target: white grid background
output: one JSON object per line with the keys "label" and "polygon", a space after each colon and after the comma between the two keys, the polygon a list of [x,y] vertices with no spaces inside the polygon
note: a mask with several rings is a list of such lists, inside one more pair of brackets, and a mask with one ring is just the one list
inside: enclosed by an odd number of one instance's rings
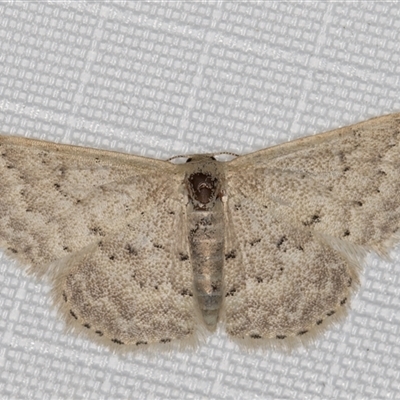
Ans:
{"label": "white grid background", "polygon": [[[400,110],[400,4],[396,2],[145,2],[0,2],[0,132],[121,151],[158,158],[188,153],[226,151],[244,154],[267,146]],[[286,398],[395,399],[400,397],[400,251],[397,247],[390,263],[371,256],[364,271],[361,288],[353,298],[349,316],[305,348],[301,347],[289,354],[271,350],[249,353],[236,347],[220,332],[212,336],[195,351],[156,355],[138,354],[116,355],[86,339],[65,332],[63,323],[52,306],[47,283],[29,277],[0,252],[0,397],[24,399],[197,398],[221,399]]]}

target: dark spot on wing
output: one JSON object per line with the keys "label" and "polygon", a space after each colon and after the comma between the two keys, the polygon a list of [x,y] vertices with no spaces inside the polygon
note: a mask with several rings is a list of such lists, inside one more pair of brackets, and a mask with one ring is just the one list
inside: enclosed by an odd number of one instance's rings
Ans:
{"label": "dark spot on wing", "polygon": [[236,252],[235,250],[231,250],[229,253],[225,254],[225,260],[231,259],[235,259],[236,257]]}
{"label": "dark spot on wing", "polygon": [[197,223],[195,228],[190,230],[190,236],[195,236],[196,233],[199,229],[199,227]]}
{"label": "dark spot on wing", "polygon": [[256,239],[250,242],[249,242],[251,246],[255,246],[254,245],[259,243],[261,242],[261,238],[257,239]]}
{"label": "dark spot on wing", "polygon": [[225,297],[234,296],[236,292],[236,290],[237,289],[233,288],[231,289],[226,293]]}
{"label": "dark spot on wing", "polygon": [[251,333],[250,338],[255,339],[261,339],[262,337],[258,334],[252,334]]}
{"label": "dark spot on wing", "polygon": [[141,345],[145,345],[148,343],[145,341],[140,341],[136,342],[137,347],[138,346]]}
{"label": "dark spot on wing", "polygon": [[300,331],[296,334],[299,336],[306,334],[308,331],[309,330],[303,330],[301,331]]}
{"label": "dark spot on wing", "polygon": [[276,335],[276,339],[281,339],[281,340],[286,338],[288,336],[284,335]]}
{"label": "dark spot on wing", "polygon": [[160,244],[154,243],[153,242],[153,247],[157,248],[158,249],[164,249],[164,246]]}
{"label": "dark spot on wing", "polygon": [[161,338],[160,343],[167,343],[171,342],[171,339],[167,338],[163,339],[162,340]]}
{"label": "dark spot on wing", "polygon": [[310,226],[319,223],[321,220],[319,215],[318,214],[314,214],[308,221],[303,221],[303,225],[308,226]]}
{"label": "dark spot on wing", "polygon": [[125,249],[127,250],[130,255],[137,256],[137,254],[138,254],[136,250],[132,245],[128,243],[128,244],[125,245]]}
{"label": "dark spot on wing", "polygon": [[84,327],[90,329],[90,325],[87,323],[83,324]]}
{"label": "dark spot on wing", "polygon": [[192,297],[194,295],[189,290],[185,288],[186,289],[182,289],[180,293],[181,296],[188,296]]}
{"label": "dark spot on wing", "polygon": [[96,330],[95,333],[100,336],[103,336],[103,332],[98,330]]}
{"label": "dark spot on wing", "polygon": [[277,244],[277,247],[279,250],[284,243],[285,242],[287,241],[287,237],[285,235],[281,237]]}
{"label": "dark spot on wing", "polygon": [[264,280],[260,277],[256,277],[256,279],[258,283],[262,283],[263,281]]}
{"label": "dark spot on wing", "polygon": [[96,226],[89,228],[91,234],[102,236],[106,236],[105,235],[101,228],[97,226]]}
{"label": "dark spot on wing", "polygon": [[189,259],[189,256],[188,255],[183,253],[179,253],[179,256],[181,261],[185,261]]}
{"label": "dark spot on wing", "polygon": [[330,316],[336,313],[334,312],[336,311],[332,310],[327,313],[325,314],[328,316]]}
{"label": "dark spot on wing", "polygon": [[71,316],[77,320],[78,319],[75,313],[71,310],[70,311]]}
{"label": "dark spot on wing", "polygon": [[117,344],[122,345],[125,343],[123,342],[118,339],[114,338],[115,339],[111,339],[111,341]]}

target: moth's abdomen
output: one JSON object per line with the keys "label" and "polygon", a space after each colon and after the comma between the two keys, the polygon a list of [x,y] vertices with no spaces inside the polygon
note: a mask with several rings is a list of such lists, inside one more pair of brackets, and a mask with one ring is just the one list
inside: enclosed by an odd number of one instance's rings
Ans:
{"label": "moth's abdomen", "polygon": [[188,226],[191,262],[192,262],[194,282],[194,292],[205,323],[209,330],[214,330],[217,324],[223,296],[223,287],[224,239],[224,217],[222,203],[218,200],[211,211],[203,211],[192,209],[188,210]]}
{"label": "moth's abdomen", "polygon": [[185,182],[188,196],[187,217],[191,264],[193,269],[193,290],[206,327],[211,331],[215,330],[221,308],[223,292],[224,238],[225,234],[224,219],[224,208],[222,202],[224,182],[224,177],[222,165],[210,155],[196,155],[191,157],[185,167],[186,171],[186,177]]}

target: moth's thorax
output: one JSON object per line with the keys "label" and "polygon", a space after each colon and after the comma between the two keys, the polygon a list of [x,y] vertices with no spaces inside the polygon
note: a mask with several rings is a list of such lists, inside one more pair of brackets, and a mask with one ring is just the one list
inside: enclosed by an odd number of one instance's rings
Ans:
{"label": "moth's thorax", "polygon": [[188,196],[187,213],[187,219],[191,262],[193,270],[195,296],[206,326],[210,330],[214,330],[218,321],[219,313],[222,304],[223,292],[224,236],[224,207],[222,200],[225,179],[223,171],[223,164],[215,160],[209,155],[192,156],[186,165],[185,184]]}

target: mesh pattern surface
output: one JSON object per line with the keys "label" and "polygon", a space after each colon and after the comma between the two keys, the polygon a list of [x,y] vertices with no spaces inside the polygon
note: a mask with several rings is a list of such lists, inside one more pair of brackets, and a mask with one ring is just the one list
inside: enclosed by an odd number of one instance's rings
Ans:
{"label": "mesh pattern surface", "polygon": [[[249,2],[139,2],[97,3],[76,1],[63,3],[19,2],[0,4],[0,130],[5,133],[115,150],[164,159],[177,154],[226,151],[243,154],[292,139],[361,121],[371,117],[400,111],[400,9],[397,3],[367,2]],[[160,354],[143,353],[119,355],[65,331],[63,323],[51,305],[48,283],[30,278],[1,252],[0,269],[0,393],[2,398],[138,398],[210,398],[214,399],[293,398],[377,398],[394,399],[400,397],[400,252],[397,248],[388,262],[371,255],[364,270],[361,288],[354,297],[348,317],[310,344],[287,353],[271,349],[247,353],[229,341],[222,330],[211,336],[194,351]]]}

